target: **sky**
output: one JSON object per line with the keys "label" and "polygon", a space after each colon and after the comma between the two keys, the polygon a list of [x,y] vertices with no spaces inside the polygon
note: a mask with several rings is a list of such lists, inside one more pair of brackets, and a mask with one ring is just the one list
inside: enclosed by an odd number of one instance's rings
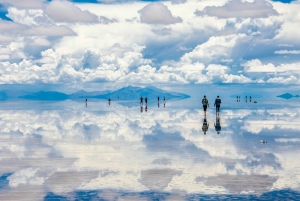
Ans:
{"label": "sky", "polygon": [[81,89],[83,85],[103,85],[122,86],[126,85],[189,84],[248,83],[278,84],[283,85],[295,84],[299,85],[300,68],[300,29],[295,28],[300,26],[300,1],[230,0],[200,0],[143,1],[131,0],[78,0],[74,1],[58,0],[0,0],[0,84],[42,85],[66,85]]}

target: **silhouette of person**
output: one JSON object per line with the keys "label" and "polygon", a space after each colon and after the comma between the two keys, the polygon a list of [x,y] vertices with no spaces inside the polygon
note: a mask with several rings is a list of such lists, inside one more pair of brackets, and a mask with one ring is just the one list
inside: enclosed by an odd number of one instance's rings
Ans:
{"label": "silhouette of person", "polygon": [[148,110],[148,108],[146,104],[145,111],[146,113]]}
{"label": "silhouette of person", "polygon": [[204,95],[204,98],[202,100],[203,108],[205,117],[206,119],[206,112],[208,106],[209,108],[209,103],[206,97],[206,95]]}
{"label": "silhouette of person", "polygon": [[148,98],[146,96],[145,101],[147,107],[148,102]]}
{"label": "silhouette of person", "polygon": [[214,105],[216,108],[216,113],[219,112],[220,112],[220,110],[221,100],[219,96],[217,96],[217,99],[216,97]]}
{"label": "silhouette of person", "polygon": [[159,103],[159,99],[160,99],[158,95],[158,101]]}
{"label": "silhouette of person", "polygon": [[240,95],[239,97],[239,103],[240,101]]}
{"label": "silhouette of person", "polygon": [[109,106],[111,103],[111,99],[108,99]]}
{"label": "silhouette of person", "polygon": [[166,102],[166,99],[164,95],[164,102]]}
{"label": "silhouette of person", "polygon": [[238,95],[237,97],[237,103],[238,101]]}
{"label": "silhouette of person", "polygon": [[250,103],[252,101],[252,97],[250,95]]}
{"label": "silhouette of person", "polygon": [[86,106],[87,108],[87,96],[85,99]]}
{"label": "silhouette of person", "polygon": [[215,128],[215,129],[217,132],[217,134],[219,134],[221,130],[220,117],[219,115],[216,115],[216,123],[214,124]]}
{"label": "silhouette of person", "polygon": [[202,130],[204,133],[205,136],[206,134],[206,133],[209,127],[209,123],[207,121],[206,116],[203,121]]}
{"label": "silhouette of person", "polygon": [[143,97],[141,95],[140,100],[140,104],[143,104]]}

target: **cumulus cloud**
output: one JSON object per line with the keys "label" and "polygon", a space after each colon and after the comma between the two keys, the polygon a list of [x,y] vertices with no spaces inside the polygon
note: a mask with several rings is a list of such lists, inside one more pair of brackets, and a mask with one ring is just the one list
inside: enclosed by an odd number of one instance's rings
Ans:
{"label": "cumulus cloud", "polygon": [[72,3],[68,1],[62,1],[58,0],[60,1],[51,1],[47,6],[45,9],[45,12],[49,17],[58,22],[72,22],[70,23],[79,22],[87,22],[89,23],[98,22],[98,17],[90,12],[88,11],[83,11]]}
{"label": "cumulus cloud", "polygon": [[195,47],[195,49],[191,52],[187,53],[181,57],[181,61],[192,62],[199,61],[204,63],[208,63],[215,62],[218,60],[227,59],[231,59],[232,55],[233,48],[237,46],[240,43],[247,42],[245,41],[249,40],[245,34],[240,34],[236,35],[232,34],[233,35],[223,36],[214,36],[209,38],[209,40],[202,44]]}
{"label": "cumulus cloud", "polygon": [[32,43],[31,44],[31,45],[38,46],[50,46],[51,44],[51,42],[45,38],[39,37],[35,37],[37,38],[34,38]]}
{"label": "cumulus cloud", "polygon": [[140,19],[142,23],[153,24],[171,24],[178,23],[182,22],[182,18],[178,17],[174,17],[168,7],[166,6],[162,3],[151,3],[149,4],[137,12],[140,14]]}
{"label": "cumulus cloud", "polygon": [[285,72],[300,71],[299,67],[299,63],[281,64],[278,66],[276,66],[273,64],[272,63],[264,64],[259,60],[258,59],[255,59],[248,61],[245,63],[241,65],[244,66],[246,72]]}
{"label": "cumulus cloud", "polygon": [[232,0],[222,6],[216,7],[218,6],[208,6],[203,9],[203,11],[196,11],[195,14],[199,16],[205,15],[218,17],[219,18],[266,18],[273,15],[278,15],[278,11],[274,10],[272,4],[264,0],[255,0],[252,2],[237,0]]}

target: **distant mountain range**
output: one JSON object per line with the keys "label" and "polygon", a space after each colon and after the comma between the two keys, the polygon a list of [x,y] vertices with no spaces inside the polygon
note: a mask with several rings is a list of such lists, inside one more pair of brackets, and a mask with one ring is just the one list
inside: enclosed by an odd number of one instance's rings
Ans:
{"label": "distant mountain range", "polygon": [[290,99],[294,97],[297,98],[299,98],[300,96],[299,95],[295,95],[295,96],[289,93],[286,93],[284,94],[276,96],[278,97],[286,99]]}
{"label": "distant mountain range", "polygon": [[15,100],[13,101],[22,100],[49,101],[61,101],[69,99],[74,100],[78,100],[87,98],[90,99],[104,99],[109,100],[107,99],[116,100],[139,100],[140,97],[148,97],[149,101],[153,100],[157,100],[158,96],[162,101],[164,96],[167,99],[185,99],[191,97],[188,95],[174,92],[170,92],[159,89],[155,87],[144,87],[146,88],[128,86],[114,91],[100,91],[88,92],[83,90],[70,94],[66,94],[61,92],[53,91],[48,91],[28,92],[17,90],[4,90],[0,91],[0,101],[4,101]]}

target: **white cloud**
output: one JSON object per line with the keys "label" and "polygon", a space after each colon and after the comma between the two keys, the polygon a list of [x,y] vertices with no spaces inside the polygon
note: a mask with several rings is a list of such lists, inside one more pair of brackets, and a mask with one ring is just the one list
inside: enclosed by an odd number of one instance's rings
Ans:
{"label": "white cloud", "polygon": [[171,24],[178,23],[182,22],[182,18],[178,17],[174,17],[168,7],[166,6],[162,3],[150,3],[142,9],[137,12],[140,14],[140,19],[142,23],[153,24]]}
{"label": "white cloud", "polygon": [[277,51],[273,52],[276,54],[300,54],[300,50],[279,50]]}
{"label": "white cloud", "polygon": [[98,17],[90,12],[88,11],[83,11],[72,3],[68,1],[63,1],[57,0],[59,1],[51,1],[47,6],[45,10],[46,14],[53,19],[58,22],[86,22],[91,23],[96,22],[98,21]]}
{"label": "white cloud", "polygon": [[32,41],[31,45],[38,46],[50,46],[51,44],[51,42],[44,38],[40,37],[36,37],[35,39],[34,37],[33,43]]}
{"label": "white cloud", "polygon": [[300,138],[275,138],[275,142],[284,143],[288,143],[292,142],[296,143],[300,142]]}
{"label": "white cloud", "polygon": [[278,15],[277,11],[273,9],[273,7],[271,3],[267,1],[263,0],[255,0],[252,2],[244,2],[240,0],[233,0],[231,1],[230,1],[224,5],[219,7],[213,6],[209,6],[205,7],[203,11],[196,11],[195,14],[199,16],[205,15],[214,16],[221,18],[266,18],[273,15]]}
{"label": "white cloud", "polygon": [[231,59],[232,53],[233,48],[238,44],[243,42],[249,40],[245,34],[238,34],[238,35],[216,36],[214,36],[210,37],[208,41],[200,45],[196,46],[194,50],[191,52],[187,53],[183,56],[181,58],[182,61],[191,62],[199,61],[207,64],[208,63],[217,62],[218,60],[227,59]]}
{"label": "white cloud", "polygon": [[273,64],[272,63],[264,64],[259,60],[258,59],[254,59],[247,62],[241,65],[245,67],[245,71],[248,72],[274,72],[272,73],[281,72],[288,72],[292,74],[293,71],[298,71],[300,74],[299,63],[281,64],[278,66],[276,66]]}
{"label": "white cloud", "polygon": [[45,10],[46,14],[53,19],[58,22],[96,22],[98,21],[98,17],[88,11],[83,11],[72,3],[68,1],[51,1],[47,6]]}

